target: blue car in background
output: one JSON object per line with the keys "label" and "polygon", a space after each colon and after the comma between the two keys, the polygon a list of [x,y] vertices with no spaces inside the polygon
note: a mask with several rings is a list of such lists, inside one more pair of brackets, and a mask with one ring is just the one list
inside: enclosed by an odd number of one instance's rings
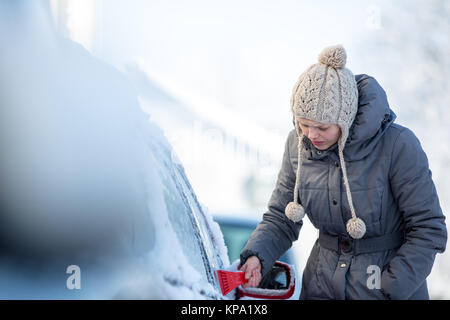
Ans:
{"label": "blue car in background", "polygon": [[[224,215],[214,215],[213,218],[219,225],[223,235],[225,244],[228,250],[228,257],[231,262],[238,260],[240,257],[240,253],[246,244],[251,234],[256,228],[259,222],[257,219],[234,216],[229,216],[222,214]],[[300,294],[301,286],[301,276],[299,264],[293,249],[291,247],[278,261],[285,263],[294,267],[296,283],[295,286],[295,291],[293,295],[290,299],[298,299]]]}

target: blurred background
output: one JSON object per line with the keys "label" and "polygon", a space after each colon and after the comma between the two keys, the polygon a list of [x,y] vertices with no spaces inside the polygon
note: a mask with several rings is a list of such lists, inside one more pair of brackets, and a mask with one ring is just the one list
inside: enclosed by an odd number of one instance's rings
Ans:
{"label": "blurred background", "polygon": [[[52,0],[40,2],[48,9],[47,20],[54,24],[58,33],[80,44],[97,58],[113,66],[125,75],[138,93],[141,108],[149,114],[150,119],[159,124],[175,150],[174,159],[181,161],[200,202],[214,215],[222,217],[238,217],[259,220],[266,209],[280,166],[286,137],[293,127],[289,104],[292,87],[300,74],[310,65],[316,63],[319,52],[327,45],[342,44],[347,50],[347,66],[355,74],[364,73],[375,77],[385,90],[391,107],[397,115],[397,122],[412,129],[419,138],[428,157],[444,214],[450,210],[450,184],[446,170],[450,163],[450,110],[450,88],[447,80],[450,69],[450,2],[444,0],[418,1],[314,1],[282,0],[277,1],[145,0]],[[434,268],[429,278],[430,296],[434,299],[450,299],[450,253],[437,255]],[[318,233],[306,219],[299,239],[294,246],[300,265],[304,265]]]}

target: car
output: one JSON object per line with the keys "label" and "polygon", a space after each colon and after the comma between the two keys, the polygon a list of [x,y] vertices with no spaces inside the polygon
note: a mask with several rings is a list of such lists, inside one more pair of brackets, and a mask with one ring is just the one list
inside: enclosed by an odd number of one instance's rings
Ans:
{"label": "car", "polygon": [[[80,45],[60,36],[43,17],[49,17],[48,8],[40,3],[8,4],[0,13],[0,17],[16,17],[12,19],[0,19],[0,30],[14,30],[14,40],[0,39],[4,43],[0,64],[5,80],[0,85],[3,96],[0,143],[2,185],[0,189],[0,299],[233,299],[246,296],[236,288],[224,297],[217,274],[219,270],[232,268],[220,228],[199,202],[182,165],[161,129],[141,110],[136,93],[122,73],[92,55]],[[286,298],[295,280],[288,265],[278,265],[267,281],[269,297]],[[279,288],[284,279],[286,289]]]}
{"label": "car", "polygon": [[[240,253],[247,242],[251,234],[256,228],[259,222],[257,219],[237,217],[238,216],[214,215],[213,218],[219,225],[223,235],[226,246],[228,250],[228,256],[231,262],[240,258]],[[294,266],[297,264],[295,255],[292,249],[290,249],[278,260]]]}
{"label": "car", "polygon": [[[228,256],[231,261],[235,261],[240,259],[240,253],[246,244],[251,234],[256,228],[260,220],[253,218],[250,213],[244,213],[240,212],[239,214],[226,213],[214,214],[213,218],[219,225],[223,235],[225,244],[228,250]],[[294,277],[298,281],[299,277],[300,266],[298,259],[293,249],[291,248],[282,255],[277,263],[282,263],[291,266]],[[298,299],[300,294],[301,287],[301,283],[295,283],[295,291],[289,299]]]}
{"label": "car", "polygon": [[[1,299],[204,299],[231,299],[253,297],[261,299],[268,298],[288,298],[289,291],[276,295],[265,293],[256,294],[241,288],[223,297],[216,274],[216,270],[225,269],[230,265],[222,233],[218,225],[199,203],[181,164],[175,160],[172,151],[162,135],[154,127],[153,140],[148,142],[152,160],[150,163],[155,173],[152,183],[154,195],[160,193],[161,197],[155,197],[146,215],[142,215],[130,213],[131,219],[120,219],[124,225],[113,228],[117,233],[108,237],[109,245],[96,243],[94,233],[103,234],[103,225],[94,219],[89,227],[74,217],[70,217],[75,228],[71,241],[66,244],[63,236],[57,242],[56,234],[47,234],[55,243],[49,245],[38,240],[29,243],[22,238],[19,247],[23,249],[20,255],[15,252],[2,255],[6,262],[2,264],[0,294]],[[273,268],[283,269],[284,280],[278,280],[279,272],[266,280],[268,286],[282,282],[292,291],[294,278],[288,265],[279,264]],[[33,234],[42,236],[50,230],[49,221],[43,220],[42,224],[31,230]],[[18,220],[16,224],[22,232],[26,232],[23,221]],[[5,222],[10,222],[11,216],[6,216]],[[62,202],[60,210],[65,210]],[[91,230],[82,230],[83,227]]]}

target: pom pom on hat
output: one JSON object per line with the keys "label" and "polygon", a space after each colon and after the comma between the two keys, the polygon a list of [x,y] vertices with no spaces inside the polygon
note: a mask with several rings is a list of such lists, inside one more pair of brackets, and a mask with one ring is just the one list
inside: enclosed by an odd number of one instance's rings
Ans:
{"label": "pom pom on hat", "polygon": [[286,207],[285,209],[285,213],[288,218],[294,222],[298,222],[302,220],[305,214],[304,208],[298,203],[294,202],[290,202]]}
{"label": "pom pom on hat", "polygon": [[319,60],[318,58],[319,63],[323,64],[336,69],[345,67],[347,55],[345,50],[342,45],[336,45],[334,46],[330,46],[323,49],[319,56]]}
{"label": "pom pom on hat", "polygon": [[346,227],[347,231],[352,238],[355,239],[359,239],[363,237],[366,231],[366,226],[364,222],[364,221],[359,218],[355,217],[348,220]]}

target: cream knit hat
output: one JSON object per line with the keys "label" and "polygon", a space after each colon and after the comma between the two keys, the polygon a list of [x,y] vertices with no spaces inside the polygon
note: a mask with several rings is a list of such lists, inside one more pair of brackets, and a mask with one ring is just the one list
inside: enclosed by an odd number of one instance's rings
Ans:
{"label": "cream knit hat", "polygon": [[[310,66],[299,78],[293,89],[291,100],[291,108],[295,117],[305,118],[312,121],[328,124],[337,124],[341,130],[341,135],[338,141],[338,151],[346,193],[352,217],[346,224],[347,231],[352,238],[357,239],[364,237],[366,229],[365,223],[356,216],[347,175],[343,152],[350,128],[356,116],[358,105],[358,91],[354,76],[350,70],[345,68],[346,60],[346,51],[341,45],[326,47],[319,56],[319,63]],[[285,212],[288,218],[295,222],[299,222],[305,215],[304,208],[298,202],[298,192],[302,162],[303,135],[296,119],[295,126],[299,138],[298,147],[298,163],[294,193],[294,201],[289,203],[286,207]]]}

